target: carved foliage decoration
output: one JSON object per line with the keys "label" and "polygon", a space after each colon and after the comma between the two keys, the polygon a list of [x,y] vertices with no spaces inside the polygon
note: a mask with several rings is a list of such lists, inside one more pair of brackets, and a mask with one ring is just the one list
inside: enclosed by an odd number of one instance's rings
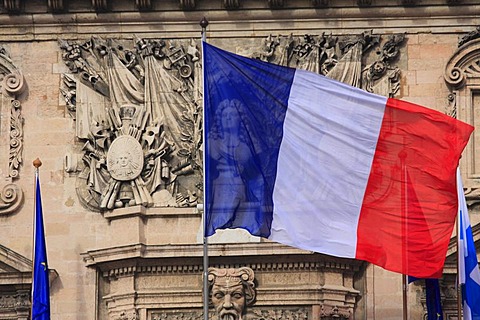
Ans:
{"label": "carved foliage decoration", "polygon": [[[250,309],[247,315],[247,319],[264,320],[305,320],[309,319],[309,312],[307,308],[297,307],[278,307],[264,308],[259,307]],[[148,320],[203,320],[203,314],[201,311],[182,310],[175,310],[173,311],[151,311]],[[209,319],[214,319],[215,315],[214,312],[209,312]]]}
{"label": "carved foliage decoration", "polygon": [[20,207],[23,201],[23,192],[19,186],[12,181],[19,177],[19,170],[23,160],[23,126],[24,120],[21,111],[21,104],[18,99],[22,96],[26,89],[25,81],[22,74],[13,63],[5,49],[6,48],[0,47],[0,76],[1,86],[0,90],[1,108],[2,115],[8,115],[9,123],[7,128],[0,128],[3,134],[8,136],[9,151],[8,172],[0,192],[0,215],[7,214],[14,212]]}

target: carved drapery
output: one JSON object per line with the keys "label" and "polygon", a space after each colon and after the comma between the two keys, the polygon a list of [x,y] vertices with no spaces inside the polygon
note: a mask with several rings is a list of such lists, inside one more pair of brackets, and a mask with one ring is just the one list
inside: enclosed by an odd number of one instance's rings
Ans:
{"label": "carved drapery", "polygon": [[[446,66],[445,73],[445,79],[447,84],[452,91],[448,98],[449,113],[456,116],[460,120],[474,125],[480,121],[480,110],[478,107],[480,104],[480,41],[479,27],[477,29],[464,36],[459,39],[459,48],[452,56]],[[461,170],[464,177],[464,186],[466,189],[465,193],[467,200],[470,205],[480,202],[480,147],[479,143],[480,135],[478,132],[474,132],[463,154],[461,161]]]}
{"label": "carved drapery", "polygon": [[8,119],[8,122],[2,120],[0,131],[2,136],[6,137],[8,148],[8,166],[7,175],[3,177],[5,179],[1,186],[0,197],[0,215],[9,214],[16,211],[21,205],[23,200],[23,192],[19,186],[14,182],[19,176],[19,172],[23,159],[23,124],[24,120],[21,111],[21,103],[19,99],[25,92],[26,87],[22,73],[15,66],[4,48],[0,48],[0,78],[1,80],[0,99],[2,118]]}

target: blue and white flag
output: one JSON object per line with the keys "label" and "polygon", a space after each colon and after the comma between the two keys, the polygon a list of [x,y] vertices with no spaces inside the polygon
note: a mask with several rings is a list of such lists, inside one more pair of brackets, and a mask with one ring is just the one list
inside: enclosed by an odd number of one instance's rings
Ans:
{"label": "blue and white flag", "polygon": [[480,270],[478,264],[471,226],[469,220],[468,212],[466,203],[460,171],[457,169],[457,182],[459,202],[459,273],[462,296],[464,320],[480,320]]}
{"label": "blue and white flag", "polygon": [[38,173],[37,171],[36,182],[35,216],[34,237],[33,280],[32,285],[32,320],[50,320],[50,314],[49,273],[47,261],[47,257],[42,207]]}

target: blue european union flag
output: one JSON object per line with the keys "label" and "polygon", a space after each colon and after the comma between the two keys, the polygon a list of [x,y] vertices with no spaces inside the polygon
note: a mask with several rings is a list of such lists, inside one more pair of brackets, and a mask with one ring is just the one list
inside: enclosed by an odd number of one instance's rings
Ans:
{"label": "blue european union flag", "polygon": [[[426,298],[427,316],[426,320],[444,320],[441,302],[440,288],[438,279],[425,279],[426,294]],[[421,279],[409,276],[408,277],[408,282],[410,283],[417,280],[421,280]]]}
{"label": "blue european union flag", "polygon": [[36,191],[35,214],[34,246],[33,278],[32,289],[32,320],[50,320],[49,281],[49,273],[48,269],[45,236],[43,221],[43,216],[41,200],[41,196],[38,173],[37,175],[36,180]]}

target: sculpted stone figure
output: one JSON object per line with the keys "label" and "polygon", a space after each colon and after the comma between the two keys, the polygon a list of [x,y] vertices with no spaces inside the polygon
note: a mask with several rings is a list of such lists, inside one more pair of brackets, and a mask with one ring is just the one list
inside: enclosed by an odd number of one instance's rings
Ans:
{"label": "sculpted stone figure", "polygon": [[225,269],[209,268],[208,276],[210,296],[211,302],[215,310],[217,320],[243,320],[247,319],[247,306],[251,306],[254,302],[256,296],[253,270],[247,267]]}

